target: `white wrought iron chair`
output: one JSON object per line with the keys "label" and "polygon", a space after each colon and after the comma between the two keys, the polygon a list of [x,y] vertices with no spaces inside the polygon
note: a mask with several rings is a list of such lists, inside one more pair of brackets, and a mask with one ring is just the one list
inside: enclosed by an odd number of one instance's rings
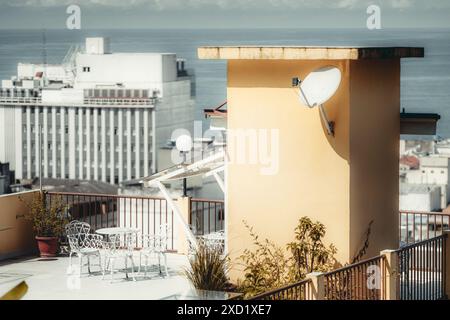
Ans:
{"label": "white wrought iron chair", "polygon": [[90,256],[97,256],[99,260],[99,265],[101,268],[101,257],[100,252],[102,237],[98,235],[94,235],[90,234],[91,226],[87,223],[74,220],[65,226],[66,235],[69,245],[70,250],[69,255],[69,266],[68,273],[72,273],[72,257],[75,253],[79,259],[79,270],[80,276],[82,272],[83,258],[86,256],[88,259],[88,272],[91,273],[90,266]]}
{"label": "white wrought iron chair", "polygon": [[[133,257],[134,246],[133,242],[134,234],[125,234],[122,242],[120,235],[114,235],[110,236],[108,241],[103,241],[103,248],[105,251],[105,265],[103,269],[103,275],[102,279],[104,279],[106,272],[109,270],[111,277],[111,281],[114,281],[115,266],[116,260],[124,260],[126,277],[128,280],[128,260],[131,260],[132,271],[134,274],[135,267]],[[133,274],[132,274],[133,281],[137,281],[136,280]]]}
{"label": "white wrought iron chair", "polygon": [[[90,225],[87,223],[81,222],[77,220],[73,220],[65,226],[66,237],[67,236],[71,235],[73,236],[81,234],[86,234],[90,233]],[[72,266],[72,256],[75,252],[70,248],[70,242],[69,244],[69,263],[70,269]]]}
{"label": "white wrought iron chair", "polygon": [[[98,259],[100,269],[102,272],[102,267],[100,250],[102,246],[103,237],[99,235],[95,234],[85,233],[81,233],[77,234],[70,234],[67,236],[71,252],[71,254],[76,254],[79,259],[79,275],[82,275],[83,260],[85,256],[87,259],[88,272],[91,273],[90,262],[90,258],[93,256],[97,257]],[[68,272],[71,273],[72,269],[71,255],[70,257],[70,264]]]}
{"label": "white wrought iron chair", "polygon": [[225,234],[224,229],[220,231],[201,236],[201,238],[208,247],[215,250],[219,250],[223,255],[225,248]]}
{"label": "white wrought iron chair", "polygon": [[153,257],[153,256],[157,256],[158,259],[159,273],[162,274],[161,263],[161,257],[164,261],[164,270],[167,277],[169,276],[167,260],[167,254],[168,248],[169,236],[171,232],[171,227],[167,224],[162,224],[159,228],[158,233],[154,235],[141,235],[142,247],[140,251],[139,262],[139,266],[138,273],[141,273],[142,261],[143,257],[145,262],[144,267],[144,277],[146,277],[148,271],[149,263],[149,259]]}

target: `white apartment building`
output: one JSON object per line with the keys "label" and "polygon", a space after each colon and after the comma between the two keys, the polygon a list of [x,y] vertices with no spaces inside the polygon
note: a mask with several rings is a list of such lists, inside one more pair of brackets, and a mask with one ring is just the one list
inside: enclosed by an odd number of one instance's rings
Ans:
{"label": "white apartment building", "polygon": [[[9,162],[18,179],[30,179],[38,176],[42,166],[42,177],[47,178],[98,180],[114,184],[148,175],[158,171],[157,150],[170,139],[174,129],[183,128],[192,132],[194,116],[193,83],[192,78],[184,68],[184,61],[169,53],[111,53],[108,38],[87,38],[85,50],[73,46],[60,65],[19,64],[17,77],[2,81],[0,92],[0,162]],[[40,137],[42,144],[41,155],[38,146]],[[37,129],[42,126],[42,133]]]}
{"label": "white apartment building", "polygon": [[449,181],[450,177],[449,172],[450,158],[443,156],[429,156],[420,158],[420,170],[412,170],[406,171],[405,181],[410,184],[435,185],[440,187],[441,191],[441,201],[440,208],[446,208],[450,200],[450,194]]}
{"label": "white apartment building", "polygon": [[439,211],[441,204],[441,197],[440,190],[439,186],[433,185],[407,184],[401,183],[400,186],[399,209],[403,211],[428,212]]}

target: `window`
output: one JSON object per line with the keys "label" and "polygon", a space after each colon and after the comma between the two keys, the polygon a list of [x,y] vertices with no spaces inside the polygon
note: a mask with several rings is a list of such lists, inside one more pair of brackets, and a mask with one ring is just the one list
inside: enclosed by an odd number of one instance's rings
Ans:
{"label": "window", "polygon": [[90,67],[86,67],[86,66],[82,68],[83,72],[90,72]]}

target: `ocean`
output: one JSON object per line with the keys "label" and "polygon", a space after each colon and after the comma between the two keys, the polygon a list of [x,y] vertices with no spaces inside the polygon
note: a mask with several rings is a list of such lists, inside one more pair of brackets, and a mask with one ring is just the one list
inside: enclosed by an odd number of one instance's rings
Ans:
{"label": "ocean", "polygon": [[[401,96],[401,108],[405,108],[407,112],[421,112],[438,113],[442,117],[438,126],[438,135],[444,138],[450,138],[450,29],[386,29],[371,31],[364,29],[244,29],[180,30],[172,29],[158,30],[113,30],[46,30],[46,54],[48,63],[59,63],[63,58],[72,44],[83,43],[86,36],[103,36],[111,38],[111,47],[114,52],[172,52],[187,60],[187,68],[195,68],[197,89],[196,106],[196,119],[202,119],[202,110],[206,107],[212,107],[226,100],[226,61],[206,61],[197,59],[197,47],[205,45],[277,45],[378,46],[425,46],[425,59],[404,59],[402,63]],[[16,74],[17,62],[43,63],[43,30],[0,30],[0,79],[7,79]]]}

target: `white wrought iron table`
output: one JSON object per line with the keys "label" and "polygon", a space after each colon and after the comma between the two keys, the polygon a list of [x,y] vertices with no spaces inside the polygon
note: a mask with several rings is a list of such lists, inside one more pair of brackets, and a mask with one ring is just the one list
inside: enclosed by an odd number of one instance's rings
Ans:
{"label": "white wrought iron table", "polygon": [[[125,246],[126,246],[128,250],[132,250],[132,248],[130,248],[131,242],[126,238],[136,235],[139,231],[140,230],[134,228],[120,227],[113,227],[111,228],[104,228],[96,230],[96,233],[102,235],[106,236],[109,238],[113,237],[122,236],[124,237]],[[133,270],[134,272],[134,264],[132,254],[129,258],[131,259]],[[128,278],[128,270],[125,271],[126,275],[127,280]],[[114,244],[114,248],[109,248],[114,250],[113,251],[117,249],[117,248]],[[110,271],[113,275],[114,270]],[[135,280],[134,277],[133,275],[133,280]]]}
{"label": "white wrought iron table", "polygon": [[96,230],[96,233],[103,235],[109,236],[120,235],[134,234],[138,233],[138,229],[133,228],[121,227],[114,227],[110,228],[104,228]]}

